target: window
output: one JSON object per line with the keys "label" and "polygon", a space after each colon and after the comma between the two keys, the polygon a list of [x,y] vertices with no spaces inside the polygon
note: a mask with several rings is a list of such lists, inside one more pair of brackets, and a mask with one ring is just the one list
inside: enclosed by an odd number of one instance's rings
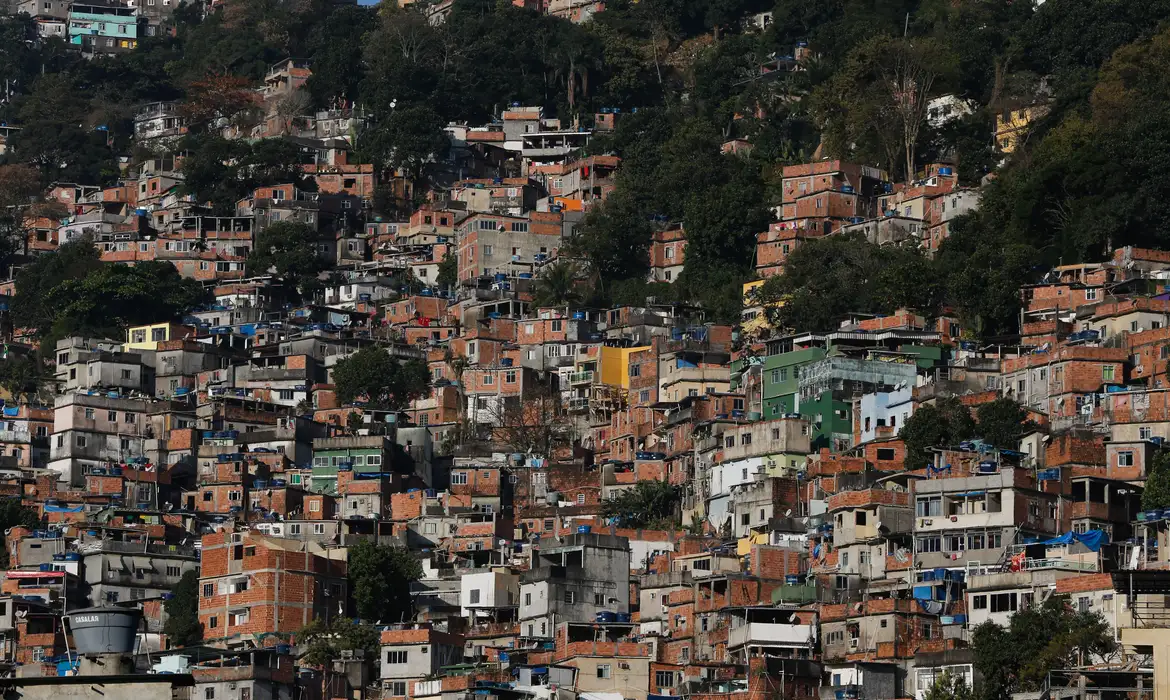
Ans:
{"label": "window", "polygon": [[94,409],[90,408],[86,408],[84,412],[85,418],[87,420],[95,420],[95,413]]}
{"label": "window", "polygon": [[483,384],[487,386],[494,385],[494,376],[490,371],[483,374]]}
{"label": "window", "polygon": [[605,597],[603,593],[594,593],[594,605],[599,606],[603,606],[605,601],[604,600]]}
{"label": "window", "polygon": [[749,433],[745,433],[741,435],[741,445],[750,445],[752,441],[752,435]]}
{"label": "window", "polygon": [[895,449],[891,448],[878,448],[876,451],[876,458],[880,461],[887,461],[896,459]]}
{"label": "window", "polygon": [[451,485],[466,485],[468,482],[468,476],[467,472],[452,472],[451,477]]}
{"label": "window", "polygon": [[215,696],[215,687],[206,687],[205,690],[205,700],[214,700]]}
{"label": "window", "polygon": [[1148,427],[1139,427],[1139,439],[1144,440],[1149,440],[1152,435],[1152,429]]}
{"label": "window", "polygon": [[1098,295],[1098,290],[1094,288],[1090,288],[1085,290],[1085,297],[1087,301],[1093,301],[1097,299]]}
{"label": "window", "polygon": [[386,662],[389,664],[406,664],[408,659],[408,651],[387,651],[386,656]]}
{"label": "window", "polygon": [[855,514],[855,524],[859,526],[863,526],[867,524],[867,512],[859,510]]}
{"label": "window", "polygon": [[611,664],[598,664],[596,668],[596,677],[600,679],[609,679],[611,676]]}
{"label": "window", "polygon": [[279,399],[285,401],[291,401],[293,398],[293,390],[289,389],[283,389],[279,391]]}
{"label": "window", "polygon": [[514,384],[516,381],[517,376],[516,371],[512,370],[513,371],[505,371],[505,383]]}
{"label": "window", "polygon": [[1117,458],[1117,466],[1122,467],[1126,467],[1133,466],[1134,462],[1134,455],[1133,451],[1128,450],[1118,451]]}
{"label": "window", "polygon": [[554,528],[554,520],[550,518],[543,521],[543,531],[552,531]]}
{"label": "window", "polygon": [[170,577],[176,577],[181,576],[181,571],[180,567],[167,565],[166,568],[166,575]]}
{"label": "window", "polygon": [[578,494],[576,499],[577,505],[585,505],[586,501],[586,497],[585,494]]}
{"label": "window", "polygon": [[935,496],[933,497],[921,497],[917,499],[916,508],[916,513],[917,517],[930,517],[941,516],[942,512],[941,504],[941,497]]}
{"label": "window", "polygon": [[406,696],[406,681],[395,681],[390,683],[390,694],[393,696]]}
{"label": "window", "polygon": [[982,610],[987,608],[987,595],[975,595],[972,599],[972,608],[976,610]]}
{"label": "window", "polygon": [[1102,367],[1102,377],[1103,381],[1114,381],[1115,375],[1115,367],[1112,365],[1106,365]]}
{"label": "window", "polygon": [[563,599],[566,604],[575,604],[576,598],[575,591],[570,590],[566,590],[564,593]]}
{"label": "window", "polygon": [[214,584],[208,583],[203,584],[203,597],[212,597],[215,592],[215,588]]}
{"label": "window", "polygon": [[934,536],[917,537],[917,551],[920,553],[929,553],[941,551],[941,538],[936,535]]}
{"label": "window", "polygon": [[211,629],[216,629],[218,626],[218,620],[217,616],[210,616],[208,623],[208,627]]}
{"label": "window", "polygon": [[483,253],[484,257],[491,257],[493,254],[493,246],[489,245],[483,245]]}
{"label": "window", "polygon": [[561,332],[563,329],[563,321],[558,319],[551,321],[551,332]]}
{"label": "window", "polygon": [[659,687],[670,687],[674,686],[674,671],[655,671],[655,685]]}
{"label": "window", "polygon": [[990,594],[990,611],[993,613],[1008,612],[1014,612],[1017,608],[1018,595],[1014,592],[1010,593]]}
{"label": "window", "polygon": [[[524,604],[527,606],[532,604],[532,599],[531,594],[532,593],[529,592],[525,593],[524,601]],[[531,630],[530,632],[530,637],[531,635]]]}
{"label": "window", "polygon": [[474,589],[470,591],[470,604],[478,604],[480,601],[480,589]]}
{"label": "window", "polygon": [[313,526],[313,535],[320,535],[324,534],[324,523],[315,523]]}

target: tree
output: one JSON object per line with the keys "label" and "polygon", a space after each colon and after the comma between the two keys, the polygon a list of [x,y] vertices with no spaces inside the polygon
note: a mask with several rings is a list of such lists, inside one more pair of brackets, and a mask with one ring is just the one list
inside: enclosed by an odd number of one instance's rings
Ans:
{"label": "tree", "polygon": [[907,307],[929,316],[936,312],[942,289],[933,280],[933,263],[915,250],[872,245],[858,234],[832,236],[806,242],[795,249],[785,261],[784,274],[769,277],[758,293],[772,327],[808,331],[828,331],[837,328],[841,319],[853,312],[890,314],[899,308]]}
{"label": "tree", "polygon": [[407,406],[413,400],[424,396],[429,392],[431,375],[425,362],[417,359],[401,360],[392,357],[385,348],[377,345],[368,345],[338,363],[332,372],[339,399],[344,405],[362,400],[370,409],[387,410],[399,410]]}
{"label": "tree", "polygon": [[990,621],[977,626],[972,633],[975,671],[983,678],[977,693],[984,698],[1007,697],[1014,693],[1036,691],[1042,687],[1050,670],[1097,663],[1115,650],[1116,644],[1108,624],[1098,613],[1074,611],[1068,604],[1067,596],[1052,595],[1043,604],[1022,608],[1012,615],[1007,628]]}
{"label": "tree", "polygon": [[299,660],[308,665],[320,667],[329,667],[332,662],[340,658],[343,651],[354,650],[364,650],[366,660],[378,659],[380,648],[380,632],[374,625],[343,617],[336,617],[327,623],[320,618],[315,619],[296,634],[296,643],[303,650]]}
{"label": "tree", "polygon": [[1162,451],[1155,456],[1152,466],[1149,471],[1142,495],[1141,505],[1143,510],[1152,510],[1170,507],[1170,452]]}
{"label": "tree", "polygon": [[651,480],[637,482],[634,488],[623,490],[602,502],[601,514],[603,518],[612,519],[621,527],[630,528],[663,527],[673,529],[677,527],[680,496],[678,488],[664,481]]}
{"label": "tree", "polygon": [[45,378],[44,369],[38,356],[33,355],[8,358],[0,361],[0,387],[18,402],[27,400],[38,393]]}
{"label": "tree", "polygon": [[444,253],[443,257],[438,266],[438,273],[436,279],[438,286],[442,288],[453,288],[458,282],[458,264],[457,260],[449,248]]}
{"label": "tree", "polygon": [[572,427],[567,418],[559,393],[547,385],[543,384],[527,390],[515,401],[504,400],[498,403],[491,421],[494,425],[492,432],[495,439],[515,452],[551,457],[559,450],[571,445]]}
{"label": "tree", "polygon": [[186,571],[171,591],[171,597],[165,601],[163,607],[167,617],[163,629],[170,648],[192,646],[202,641],[202,626],[198,617],[199,585],[199,572],[193,569]]}
{"label": "tree", "polygon": [[43,185],[56,181],[94,183],[104,183],[117,177],[118,169],[109,146],[110,124],[91,121],[89,100],[78,96],[79,87],[67,74],[46,74],[36,79],[32,91],[23,102],[18,116],[24,126],[15,139],[14,153],[17,159],[39,169]]}
{"label": "tree", "polygon": [[4,539],[4,533],[8,530],[15,527],[23,527],[31,530],[37,528],[40,523],[36,511],[23,505],[19,498],[0,499],[0,544],[5,545],[0,552],[0,566],[7,568],[9,564],[9,557],[8,548]]}
{"label": "tree", "polygon": [[177,319],[185,312],[206,301],[209,293],[195,280],[181,277],[173,264],[159,261],[145,261],[132,266],[105,265],[92,270],[83,279],[62,281],[48,292],[47,303],[54,312],[51,337],[58,338],[73,334],[91,337],[122,337],[125,330],[131,326]]}
{"label": "tree", "polygon": [[258,100],[248,78],[229,74],[212,72],[201,79],[193,82],[187,87],[186,97],[180,105],[180,113],[187,121],[190,129],[198,131],[214,127],[221,119],[230,123],[240,113],[258,108]]}
{"label": "tree", "polygon": [[994,401],[980,405],[977,409],[978,433],[985,442],[1002,449],[1018,449],[1020,437],[1027,432],[1036,428],[1036,424],[1028,419],[1028,410],[1011,398],[999,398]]}
{"label": "tree", "polygon": [[558,260],[541,270],[535,281],[533,297],[533,303],[538,306],[546,307],[571,305],[579,302],[581,298],[576,289],[578,281],[578,267],[572,260]]}
{"label": "tree", "polygon": [[64,281],[84,278],[91,272],[101,267],[100,255],[89,237],[62,244],[55,252],[37,257],[17,274],[12,311],[16,327],[35,328],[41,334],[47,333],[57,316],[58,310],[49,301],[49,293]]}
{"label": "tree", "polygon": [[937,401],[934,405],[928,404],[922,405],[906,420],[900,433],[906,449],[905,469],[909,470],[922,469],[933,462],[929,448],[955,446],[960,442],[972,438],[975,431],[975,422],[971,417],[969,409],[956,398],[950,397]]}
{"label": "tree", "polygon": [[410,590],[410,584],[422,577],[422,568],[417,558],[407,549],[376,544],[366,539],[348,549],[348,575],[356,613],[361,619],[386,624],[401,622],[411,618],[413,605]]}
{"label": "tree", "polygon": [[889,36],[874,36],[856,46],[840,70],[816,92],[815,103],[819,119],[828,133],[830,150],[844,157],[859,148],[864,158],[879,162],[892,171],[900,159],[903,177],[908,181],[914,179],[916,154],[927,116],[927,106],[935,83],[941,79],[949,79],[956,70],[955,58],[948,48],[933,38],[893,38]]}
{"label": "tree", "polygon": [[945,671],[937,677],[932,685],[927,691],[926,700],[974,700],[974,694],[963,676],[957,674],[953,674],[949,671]]}
{"label": "tree", "polygon": [[416,181],[421,180],[423,168],[429,163],[446,158],[449,141],[443,130],[447,122],[431,107],[426,105],[414,105],[395,108],[387,117],[362,134],[359,140],[359,148],[368,162],[373,162],[377,169],[384,172],[399,169],[406,171]]}
{"label": "tree", "polygon": [[326,261],[317,253],[318,234],[315,228],[300,222],[282,221],[269,224],[257,235],[255,246],[245,264],[251,275],[272,273],[303,294],[310,294],[320,286],[318,276],[327,269]]}

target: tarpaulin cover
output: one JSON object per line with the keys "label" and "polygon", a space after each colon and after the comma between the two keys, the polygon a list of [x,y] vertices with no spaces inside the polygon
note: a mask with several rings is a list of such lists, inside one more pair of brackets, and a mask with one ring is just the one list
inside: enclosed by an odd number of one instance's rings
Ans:
{"label": "tarpaulin cover", "polygon": [[1075,541],[1085,545],[1089,549],[1094,552],[1099,551],[1101,547],[1106,541],[1106,532],[1099,530],[1089,530],[1083,533],[1068,532],[1055,538],[1041,542],[1045,545],[1060,545],[1069,544]]}

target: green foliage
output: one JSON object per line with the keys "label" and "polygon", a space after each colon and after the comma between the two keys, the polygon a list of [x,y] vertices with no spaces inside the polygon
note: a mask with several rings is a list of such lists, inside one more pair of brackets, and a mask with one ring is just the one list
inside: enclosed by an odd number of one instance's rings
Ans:
{"label": "green foliage", "polygon": [[384,347],[369,344],[336,365],[333,371],[333,377],[340,401],[345,404],[361,401],[372,409],[391,410],[401,409],[415,399],[426,395],[430,388],[431,374],[425,362],[417,359],[402,361],[392,357]]}
{"label": "green foliage", "polygon": [[815,331],[833,331],[842,319],[852,312],[889,314],[901,307],[907,307],[929,316],[934,314],[939,304],[940,289],[933,277],[932,262],[911,248],[879,247],[868,243],[859,235],[837,235],[807,242],[795,249],[786,261],[783,274],[769,278],[760,289],[759,294],[773,327]]}
{"label": "green foliage", "polygon": [[16,324],[37,329],[41,335],[43,352],[54,353],[56,340],[69,335],[120,338],[128,326],[174,319],[206,300],[206,292],[197,281],[181,278],[174,266],[169,263],[150,261],[130,266],[101,264],[99,253],[88,238],[63,244],[55,253],[40,256],[18,273],[12,311]]}
{"label": "green foliage", "polygon": [[449,248],[445,253],[438,266],[438,273],[436,277],[436,283],[443,288],[453,288],[458,282],[458,261]]}
{"label": "green foliage", "polygon": [[0,360],[0,389],[4,389],[8,394],[19,402],[31,398],[39,392],[46,377],[46,373],[40,358],[35,355],[11,357]]}
{"label": "green foliage", "polygon": [[1151,510],[1170,507],[1170,452],[1161,451],[1155,457],[1148,473],[1142,496],[1141,506],[1143,510]]}
{"label": "green foliage", "polygon": [[1006,698],[1013,693],[1035,691],[1041,688],[1050,670],[1092,664],[1093,659],[1111,653],[1116,647],[1109,625],[1098,613],[1075,611],[1067,605],[1066,596],[1050,596],[1042,605],[1022,608],[1012,615],[1007,628],[992,622],[985,622],[972,631],[975,672],[983,677],[976,689],[980,698]]}
{"label": "green foliage", "polygon": [[608,519],[614,519],[620,527],[636,528],[651,527],[676,527],[678,520],[678,508],[680,501],[680,494],[678,488],[664,481],[651,480],[638,482],[634,488],[623,490],[602,503],[601,516]]}
{"label": "green foliage", "polygon": [[237,202],[251,194],[256,187],[293,183],[303,190],[315,191],[315,183],[300,172],[301,155],[294,143],[277,139],[264,139],[252,144],[238,140],[229,140],[215,134],[193,134],[184,139],[181,147],[187,154],[179,168],[185,179],[181,187],[182,192],[193,195],[201,202],[210,202],[215,212],[221,215],[235,214]]}
{"label": "green foliage", "polygon": [[356,613],[361,619],[389,624],[412,619],[412,601],[410,593],[410,584],[422,577],[422,568],[417,558],[407,549],[375,544],[366,539],[349,548],[347,570]]}
{"label": "green foliage", "polygon": [[922,405],[908,418],[901,429],[900,436],[905,443],[906,453],[905,466],[907,470],[921,469],[932,463],[933,457],[928,448],[957,446],[959,442],[970,439],[975,435],[976,426],[969,409],[956,398],[948,397],[931,404]]}
{"label": "green foliage", "polygon": [[255,247],[247,259],[246,267],[252,275],[261,275],[271,272],[304,295],[310,295],[321,286],[318,276],[329,267],[324,259],[318,254],[317,247],[318,237],[316,229],[304,223],[288,221],[271,223],[257,235]]}
{"label": "green foliage", "polygon": [[49,293],[59,285],[68,280],[82,279],[91,272],[101,267],[100,255],[89,238],[64,243],[53,253],[36,257],[33,262],[21,269],[15,281],[15,294],[12,311],[16,325],[21,327],[36,328],[42,335],[50,329],[59,311],[49,301]]}
{"label": "green foliage", "polygon": [[1027,432],[1036,428],[1036,424],[1028,419],[1028,412],[1022,405],[1010,398],[999,398],[994,401],[982,404],[976,410],[978,425],[977,431],[980,438],[986,442],[1001,449],[1014,450],[1018,448],[1019,439]]}
{"label": "green foliage", "polygon": [[44,184],[57,182],[106,183],[118,174],[113,152],[106,143],[110,132],[97,128],[110,126],[90,114],[88,100],[78,98],[79,87],[68,74],[46,74],[36,79],[31,92],[22,102],[18,115],[23,127],[15,139],[14,149],[17,160],[38,167]]}
{"label": "green foliage", "polygon": [[197,570],[189,570],[183,574],[179,581],[171,590],[172,597],[164,602],[164,611],[167,617],[163,629],[171,648],[191,646],[199,643],[202,639],[202,626],[198,617],[199,587],[199,574]]}
{"label": "green foliage", "polygon": [[535,281],[533,297],[533,303],[538,306],[561,306],[572,305],[580,302],[581,297],[577,290],[578,282],[578,269],[576,264],[570,260],[559,260],[541,270]]}
{"label": "green foliage", "polygon": [[379,171],[401,169],[416,179],[420,178],[425,164],[444,158],[450,142],[443,131],[445,121],[432,107],[425,105],[411,105],[392,110],[389,116],[375,125],[362,135],[358,145],[364,156],[365,161],[373,163]]}
{"label": "green foliage", "polygon": [[181,278],[174,266],[167,262],[146,261],[133,266],[103,265],[88,273],[84,278],[67,280],[53,287],[47,295],[47,306],[54,311],[51,335],[56,338],[72,335],[91,337],[124,337],[124,330],[130,326],[176,319],[184,312],[206,301],[208,294],[196,280]]}
{"label": "green foliage", "polygon": [[942,675],[937,677],[935,681],[926,694],[926,700],[974,700],[974,693],[962,676],[953,674],[949,671],[944,671]]}
{"label": "green foliage", "polygon": [[303,651],[300,661],[311,666],[328,667],[332,661],[339,659],[342,651],[353,650],[364,650],[366,660],[378,659],[380,648],[380,632],[374,625],[339,616],[328,623],[319,618],[314,620],[296,634],[296,642]]}
{"label": "green foliage", "polygon": [[[7,545],[4,541],[4,532],[14,527],[22,527],[30,529],[34,529],[40,524],[36,511],[23,505],[19,498],[0,499],[0,545]],[[7,568],[9,563],[9,555],[7,546],[3,546],[0,550],[0,566]]]}

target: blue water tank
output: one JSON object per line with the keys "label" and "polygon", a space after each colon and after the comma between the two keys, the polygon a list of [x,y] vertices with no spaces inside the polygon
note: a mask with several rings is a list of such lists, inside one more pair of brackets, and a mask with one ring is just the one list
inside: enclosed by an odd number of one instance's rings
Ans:
{"label": "blue water tank", "polygon": [[582,525],[577,527],[577,534],[587,534],[591,533],[591,526],[586,525]]}

